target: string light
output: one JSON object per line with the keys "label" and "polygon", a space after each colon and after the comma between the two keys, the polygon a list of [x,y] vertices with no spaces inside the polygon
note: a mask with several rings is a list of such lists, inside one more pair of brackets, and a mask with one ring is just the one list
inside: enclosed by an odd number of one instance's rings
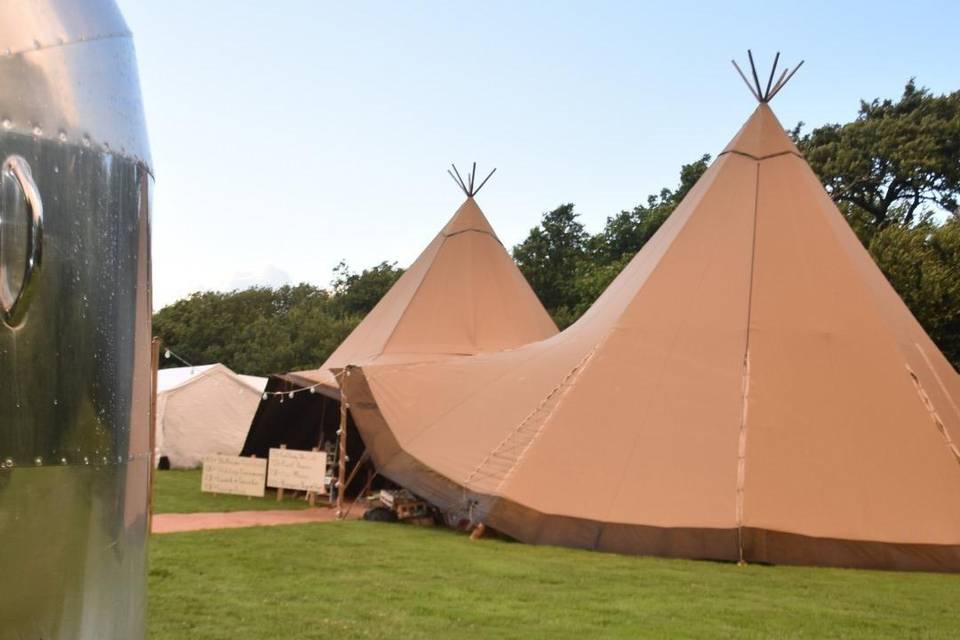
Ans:
{"label": "string light", "polygon": [[[275,396],[279,396],[282,403],[285,397],[289,399],[294,399],[295,395],[305,391],[311,394],[316,394],[319,387],[324,386],[318,382],[316,384],[291,390],[275,391],[272,392],[264,391],[261,397],[264,402]],[[168,360],[172,358],[193,369],[195,366],[168,347],[164,349],[163,357]]]}
{"label": "string light", "polygon": [[183,358],[167,347],[164,352],[164,358],[170,360],[172,357],[193,370],[194,365]]}
{"label": "string light", "polygon": [[263,392],[261,398],[265,401],[269,400],[272,397],[279,397],[281,403],[286,399],[294,399],[296,395],[303,392],[307,392],[312,395],[317,393],[319,388],[323,386],[320,382],[309,386],[277,391],[267,391]]}

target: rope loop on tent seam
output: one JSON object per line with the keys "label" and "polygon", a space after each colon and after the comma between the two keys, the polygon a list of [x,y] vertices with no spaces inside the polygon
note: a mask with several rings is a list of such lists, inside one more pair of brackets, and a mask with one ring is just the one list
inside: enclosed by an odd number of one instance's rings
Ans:
{"label": "rope loop on tent seam", "polygon": [[482,188],[494,173],[496,168],[491,171],[484,180],[480,182],[478,186],[475,186],[476,172],[476,162],[473,162],[472,169],[467,175],[468,179],[464,180],[461,176],[455,165],[451,162],[452,172],[448,169],[447,172],[468,198],[474,197]]}
{"label": "rope loop on tent seam", "polygon": [[905,364],[906,369],[914,385],[922,404],[930,416],[936,428],[943,439],[948,450],[954,457],[956,461],[960,464],[960,450],[953,441],[950,434],[918,377],[909,364]]}
{"label": "rope loop on tent seam", "polygon": [[[569,388],[597,352],[604,341],[600,341],[582,358],[527,416],[497,444],[473,470],[464,483],[465,489],[474,485],[475,481],[486,479],[494,481],[493,491],[499,491],[539,435],[563,396],[563,392]],[[483,493],[483,488],[475,487],[470,490]],[[541,420],[534,419],[545,413]],[[527,429],[532,424],[534,429]]]}
{"label": "rope loop on tent seam", "polygon": [[752,55],[752,51],[748,49],[748,55],[753,83],[752,85],[735,60],[730,60],[733,65],[753,96],[761,103],[768,103],[786,84],[803,64],[803,59],[791,71],[789,67],[784,68],[776,83],[773,82],[780,56],[780,51],[776,53],[766,86],[762,88],[757,72],[756,66]]}

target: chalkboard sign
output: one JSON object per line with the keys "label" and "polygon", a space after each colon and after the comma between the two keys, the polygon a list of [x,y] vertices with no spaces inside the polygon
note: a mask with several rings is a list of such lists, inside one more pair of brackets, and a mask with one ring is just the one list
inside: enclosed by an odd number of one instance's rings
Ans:
{"label": "chalkboard sign", "polygon": [[265,481],[267,466],[267,461],[263,459],[238,457],[225,455],[212,455],[204,458],[202,473],[202,491],[214,493],[243,495],[257,497],[263,497],[265,493]]}
{"label": "chalkboard sign", "polygon": [[289,489],[319,493],[326,493],[324,485],[326,470],[327,457],[325,452],[272,448],[269,451],[269,463],[267,477],[267,485],[271,487]]}

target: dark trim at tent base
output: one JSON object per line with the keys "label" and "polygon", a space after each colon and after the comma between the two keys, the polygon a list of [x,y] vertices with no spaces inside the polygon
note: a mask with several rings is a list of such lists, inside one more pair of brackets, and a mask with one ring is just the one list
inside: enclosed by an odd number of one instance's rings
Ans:
{"label": "dark trim at tent base", "polygon": [[[471,492],[425,465],[402,449],[390,430],[373,398],[362,370],[353,367],[348,393],[352,399],[351,408],[379,473],[443,510],[462,510],[467,502],[473,503],[477,521],[521,542],[562,546],[633,555],[645,555],[687,559],[737,562],[739,558],[737,529],[666,527],[611,523],[545,514],[506,499]],[[750,527],[743,527],[743,559],[748,563],[869,569],[944,572],[960,572],[960,545],[911,544],[815,537]]]}
{"label": "dark trim at tent base", "polygon": [[[487,522],[522,542],[567,546],[625,554],[736,562],[738,558],[737,529],[665,527],[610,523],[543,514],[500,498],[494,502]],[[759,564],[941,572],[960,572],[960,545],[911,544],[815,537],[792,533],[747,527],[742,530],[744,561]]]}

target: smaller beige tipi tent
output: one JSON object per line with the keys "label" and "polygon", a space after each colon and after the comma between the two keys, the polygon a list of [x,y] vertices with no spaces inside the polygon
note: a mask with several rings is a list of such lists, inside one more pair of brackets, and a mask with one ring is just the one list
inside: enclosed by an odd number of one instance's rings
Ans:
{"label": "smaller beige tipi tent", "polygon": [[[475,162],[465,178],[448,171],[467,197],[446,224],[372,310],[318,369],[292,372],[270,377],[265,397],[252,421],[241,456],[266,456],[269,448],[284,444],[293,449],[309,449],[334,439],[339,423],[340,388],[333,372],[349,365],[423,363],[511,349],[558,334],[556,326],[504,246],[474,198],[492,174],[477,183]],[[348,427],[348,458],[358,459],[363,450],[363,442]]]}
{"label": "smaller beige tipi tent", "polygon": [[237,374],[222,364],[166,369],[158,371],[156,441],[158,464],[172,468],[194,468],[200,466],[204,457],[213,454],[237,455],[242,448],[248,427],[256,409],[267,379]]}

